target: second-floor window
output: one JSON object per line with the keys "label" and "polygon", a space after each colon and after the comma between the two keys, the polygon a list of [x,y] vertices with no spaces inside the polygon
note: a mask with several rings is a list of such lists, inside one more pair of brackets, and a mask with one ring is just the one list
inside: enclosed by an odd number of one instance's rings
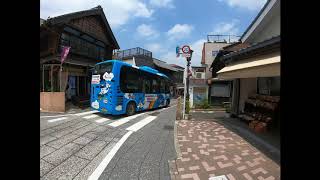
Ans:
{"label": "second-floor window", "polygon": [[203,73],[196,72],[196,77],[197,79],[201,79],[202,77],[202,75]]}
{"label": "second-floor window", "polygon": [[101,42],[94,43],[90,42],[89,41],[73,35],[70,35],[66,33],[62,33],[61,36],[61,38],[60,45],[65,46],[71,46],[70,52],[73,53],[85,56],[92,58],[99,59],[103,59],[105,55],[105,51],[104,44]]}
{"label": "second-floor window", "polygon": [[218,53],[218,51],[212,51],[212,56],[215,57]]}

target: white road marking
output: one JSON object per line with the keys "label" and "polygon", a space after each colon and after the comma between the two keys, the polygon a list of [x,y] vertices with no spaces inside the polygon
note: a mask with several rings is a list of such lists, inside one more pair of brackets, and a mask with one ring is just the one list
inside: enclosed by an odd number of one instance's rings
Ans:
{"label": "white road marking", "polygon": [[104,170],[112,159],[116,153],[120,148],[122,145],[126,140],[133,132],[131,131],[129,131],[116,143],[107,155],[102,161],[92,174],[89,176],[88,180],[98,180],[98,179]]}
{"label": "white road marking", "polygon": [[97,123],[102,123],[110,120],[111,119],[104,118],[96,120]]}
{"label": "white road marking", "polygon": [[[109,163],[125,141],[127,140],[132,133],[137,131],[155,119],[156,119],[156,116],[149,116],[127,128],[126,130],[129,130],[113,147],[110,151],[98,166],[94,171],[89,177],[88,180],[98,180],[98,179],[108,165]],[[114,122],[108,125],[115,127],[125,123],[146,113],[143,113],[127,117]],[[96,122],[103,122],[109,120],[105,118],[101,118],[103,119],[96,120]],[[164,108],[166,109],[160,110],[162,111],[169,108]]]}
{"label": "white road marking", "polygon": [[100,111],[95,110],[94,111],[90,111],[76,114],[73,115],[80,116],[90,114],[92,114]]}
{"label": "white road marking", "polygon": [[156,119],[156,116],[149,116],[140,121],[127,128],[126,130],[131,131],[137,132],[135,131],[137,131],[149,123],[155,119]]}
{"label": "white road marking", "polygon": [[68,116],[68,114],[64,114],[66,115],[62,115],[48,116],[40,116],[40,118],[44,118],[55,117]]}
{"label": "white road marking", "polygon": [[129,121],[145,114],[147,113],[141,113],[139,114],[123,118],[115,121],[115,122],[108,124],[109,125],[113,127],[117,127],[123,124],[128,122]]}
{"label": "white road marking", "polygon": [[50,123],[63,120],[68,119],[67,117],[63,117],[59,118],[48,120],[49,124]]}
{"label": "white road marking", "polygon": [[85,119],[91,119],[99,116],[97,115],[93,114],[95,115],[91,115],[83,117]]}

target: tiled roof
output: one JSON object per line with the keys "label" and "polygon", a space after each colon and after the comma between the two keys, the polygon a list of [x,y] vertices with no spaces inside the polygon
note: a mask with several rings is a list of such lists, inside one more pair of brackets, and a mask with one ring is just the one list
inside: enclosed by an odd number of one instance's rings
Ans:
{"label": "tiled roof", "polygon": [[279,44],[280,44],[280,39],[281,41],[280,35],[278,36],[272,37],[264,41],[257,43],[251,44],[251,45],[244,48],[242,48],[238,50],[225,55],[221,57],[221,60],[225,60],[235,56],[250,52],[251,51],[264,48],[272,45]]}

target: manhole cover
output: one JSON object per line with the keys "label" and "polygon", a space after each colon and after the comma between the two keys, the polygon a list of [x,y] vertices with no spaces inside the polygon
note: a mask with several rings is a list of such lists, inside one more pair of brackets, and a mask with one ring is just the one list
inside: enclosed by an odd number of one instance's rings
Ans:
{"label": "manhole cover", "polygon": [[228,180],[228,179],[225,175],[222,175],[218,176],[210,177],[209,180]]}

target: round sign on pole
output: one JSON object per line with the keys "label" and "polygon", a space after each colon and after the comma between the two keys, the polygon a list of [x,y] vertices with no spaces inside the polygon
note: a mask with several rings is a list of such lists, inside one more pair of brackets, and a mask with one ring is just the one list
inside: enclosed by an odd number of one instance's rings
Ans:
{"label": "round sign on pole", "polygon": [[190,47],[188,45],[184,45],[182,48],[183,53],[188,54],[190,53]]}

